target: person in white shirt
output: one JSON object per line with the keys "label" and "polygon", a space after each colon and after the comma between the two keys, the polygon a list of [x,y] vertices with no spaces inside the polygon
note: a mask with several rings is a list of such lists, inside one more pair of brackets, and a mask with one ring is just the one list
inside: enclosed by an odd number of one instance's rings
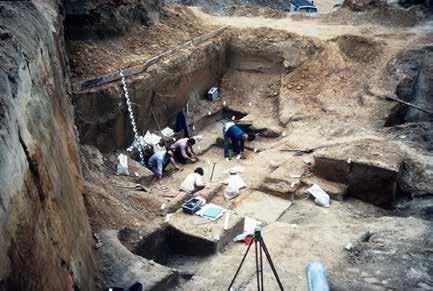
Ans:
{"label": "person in white shirt", "polygon": [[194,172],[189,174],[185,179],[181,185],[180,190],[191,194],[196,192],[204,188],[206,185],[203,181],[204,172],[203,168],[199,167],[197,167],[194,171]]}

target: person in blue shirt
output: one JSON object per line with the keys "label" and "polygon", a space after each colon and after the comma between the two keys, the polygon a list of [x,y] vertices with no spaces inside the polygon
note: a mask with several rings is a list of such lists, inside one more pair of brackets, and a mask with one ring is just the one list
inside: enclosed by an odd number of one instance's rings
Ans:
{"label": "person in blue shirt", "polygon": [[178,170],[180,169],[176,164],[173,157],[173,152],[170,150],[166,152],[164,151],[160,151],[156,152],[149,158],[148,163],[149,168],[151,169],[155,176],[159,181],[161,181],[163,176],[163,172],[167,165],[171,162],[176,169]]}
{"label": "person in blue shirt", "polygon": [[235,153],[238,158],[244,159],[244,144],[246,140],[251,141],[255,139],[255,135],[250,135],[246,133],[235,124],[233,122],[229,122],[223,127],[224,143],[224,154],[225,158],[230,159],[229,150],[230,144],[231,144]]}

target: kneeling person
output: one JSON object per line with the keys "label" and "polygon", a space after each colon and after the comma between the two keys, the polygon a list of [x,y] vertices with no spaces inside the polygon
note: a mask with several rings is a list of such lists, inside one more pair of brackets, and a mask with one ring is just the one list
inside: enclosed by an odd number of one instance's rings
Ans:
{"label": "kneeling person", "polygon": [[156,152],[149,158],[148,163],[149,166],[152,171],[157,179],[160,181],[162,180],[164,170],[170,162],[171,162],[176,169],[179,170],[179,168],[176,164],[173,158],[173,152],[169,150],[170,151],[160,151]]}
{"label": "kneeling person", "polygon": [[204,176],[204,172],[202,168],[201,167],[197,167],[194,172],[189,174],[185,179],[181,185],[180,189],[188,193],[192,194],[204,188],[207,185],[203,182],[202,177]]}
{"label": "kneeling person", "polygon": [[193,146],[196,142],[194,138],[182,138],[173,143],[170,148],[173,151],[175,160],[183,164],[185,164],[187,160],[194,162],[199,159],[198,158],[196,154],[195,154],[193,150]]}

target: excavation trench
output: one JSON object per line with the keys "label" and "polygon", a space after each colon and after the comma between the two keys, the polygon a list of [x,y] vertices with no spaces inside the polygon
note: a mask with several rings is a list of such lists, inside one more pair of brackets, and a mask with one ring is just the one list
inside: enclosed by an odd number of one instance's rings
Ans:
{"label": "excavation trench", "polygon": [[[131,77],[127,81],[132,106],[140,133],[150,130],[156,131],[167,126],[173,128],[177,113],[182,110],[186,113],[191,135],[195,135],[213,123],[233,117],[237,120],[256,110],[257,103],[267,103],[269,110],[263,115],[272,114],[276,117],[277,105],[283,58],[281,52],[267,51],[266,48],[253,50],[247,46],[239,46],[224,34],[189,50],[180,52],[149,68],[145,73]],[[126,104],[120,83],[114,83],[75,94],[74,99],[76,106],[76,118],[82,144],[94,145],[102,152],[111,152],[117,150],[123,150],[131,144],[133,137]],[[206,96],[209,89],[215,86],[219,88],[220,98],[217,102],[208,101]],[[269,88],[269,84],[273,84],[274,88]],[[265,129],[258,127],[258,131]]]}
{"label": "excavation trench", "polygon": [[[275,245],[275,251],[285,255],[279,246],[280,223],[299,224],[307,227],[304,236],[311,240],[309,226],[322,223],[314,218],[324,214],[313,208],[310,213],[317,213],[305,222],[304,214],[286,212],[292,200],[305,194],[307,188],[317,183],[335,200],[341,201],[350,195],[383,208],[373,210],[371,217],[393,213],[383,209],[392,207],[397,195],[412,177],[403,171],[404,154],[395,150],[395,146],[383,140],[363,138],[353,141],[344,140],[336,146],[313,149],[298,156],[270,148],[272,138],[283,136],[289,122],[320,119],[338,115],[334,102],[347,102],[338,99],[328,101],[316,92],[321,90],[322,82],[314,82],[315,75],[323,72],[309,72],[328,62],[326,53],[319,56],[325,59],[316,58],[324,48],[312,40],[289,34],[265,30],[255,35],[226,33],[199,45],[181,51],[148,68],[145,72],[127,78],[127,84],[138,129],[142,135],[148,130],[155,133],[167,126],[173,128],[178,112],[183,110],[186,114],[191,136],[202,135],[203,139],[194,147],[201,157],[200,166],[206,167],[207,180],[213,166],[217,163],[214,178],[220,186],[198,192],[208,201],[234,211],[228,229],[223,231],[223,218],[209,225],[198,215],[187,215],[178,210],[185,197],[178,193],[169,203],[159,194],[147,192],[138,197],[145,202],[155,199],[153,210],[163,215],[174,214],[150,231],[121,226],[116,238],[130,253],[163,266],[170,275],[160,282],[179,286],[180,277],[188,279],[192,274],[181,273],[196,264],[204,266],[217,260],[213,254],[229,252],[218,264],[233,263],[230,252],[235,252],[236,259],[242,250],[241,246],[230,244],[234,236],[242,232],[245,216],[249,215],[262,222],[272,234],[269,238]],[[76,118],[81,144],[94,146],[106,155],[125,150],[133,142],[133,134],[121,84],[111,83],[75,94]],[[233,165],[223,159],[221,147],[223,122],[234,121],[247,132],[257,134],[258,138],[249,149],[255,152],[247,161],[249,168],[244,176],[248,181],[248,195],[240,195],[236,202],[227,202],[223,197],[224,188],[219,184],[224,178],[224,170]],[[329,46],[345,57],[344,65],[352,66],[359,56],[345,55],[344,46],[351,38],[344,38],[343,47],[338,48],[338,38]],[[311,125],[306,122],[300,133],[294,124],[292,129],[306,140],[291,140],[285,144],[292,147],[308,145],[309,137],[305,135]],[[213,87],[219,88],[220,98],[215,101],[208,100],[207,91]],[[182,181],[172,175],[165,179],[174,189]],[[307,207],[316,207],[311,200],[300,199],[296,202]],[[322,74],[337,75],[333,67]],[[424,217],[430,219],[431,208],[425,209]],[[265,148],[269,150],[264,158],[258,154]],[[344,239],[353,239],[353,233],[348,233]],[[186,165],[187,172],[197,165]],[[344,208],[343,203],[335,202],[337,207]],[[181,270],[180,276],[170,268]],[[183,132],[178,132],[176,138],[183,137]],[[285,231],[288,236],[290,227],[286,225]],[[350,222],[350,228],[357,223]]]}

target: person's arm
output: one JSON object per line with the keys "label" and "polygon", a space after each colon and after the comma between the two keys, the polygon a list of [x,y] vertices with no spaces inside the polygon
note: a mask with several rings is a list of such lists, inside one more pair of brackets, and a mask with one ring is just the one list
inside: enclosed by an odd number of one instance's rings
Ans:
{"label": "person's arm", "polygon": [[229,158],[229,138],[226,131],[225,130],[224,126],[223,128],[224,144],[224,156],[225,158]]}
{"label": "person's arm", "polygon": [[169,159],[171,163],[172,163],[176,170],[180,170],[180,167],[176,165],[178,164],[175,163],[175,161],[173,157],[170,157]]}
{"label": "person's arm", "polygon": [[189,145],[184,145],[182,144],[178,147],[180,147],[181,155],[186,159],[191,160],[191,158],[187,155],[186,151],[186,147]]}
{"label": "person's arm", "polygon": [[196,160],[199,160],[199,158],[198,158],[196,153],[194,152],[193,147],[194,146],[189,146],[189,148],[193,156]]}

